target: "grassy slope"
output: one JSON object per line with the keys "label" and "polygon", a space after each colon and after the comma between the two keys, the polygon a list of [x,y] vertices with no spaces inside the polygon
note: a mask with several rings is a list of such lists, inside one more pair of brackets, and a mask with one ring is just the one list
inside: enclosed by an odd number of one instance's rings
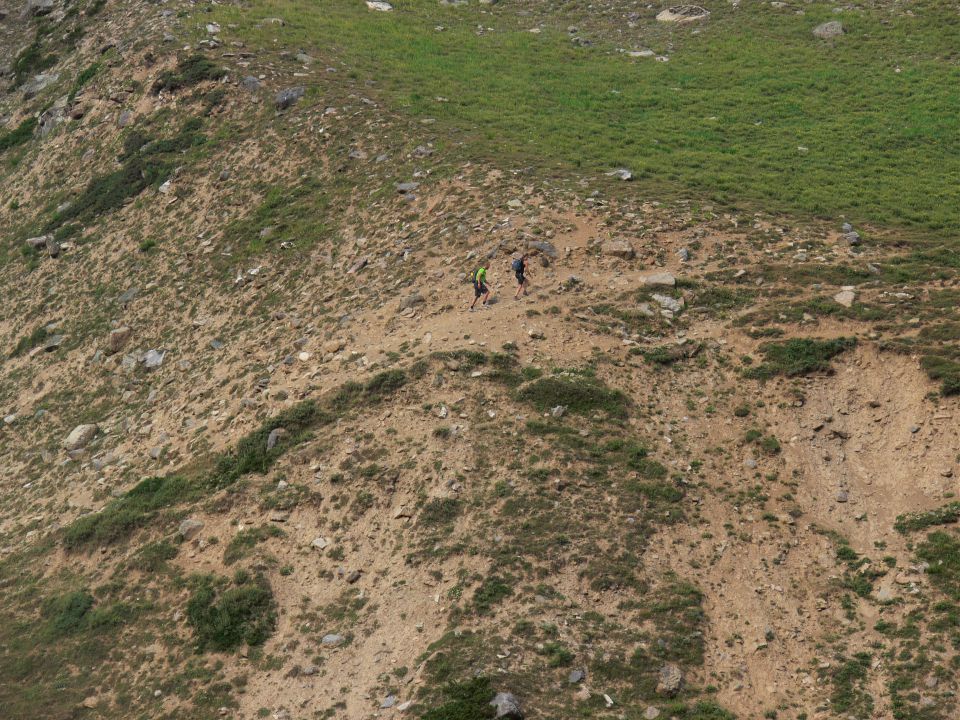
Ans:
{"label": "grassy slope", "polygon": [[[373,13],[354,0],[336,0],[320,5],[289,0],[256,0],[248,9],[220,8],[217,16],[247,40],[269,48],[275,36],[288,47],[304,47],[326,56],[330,48],[354,73],[376,80],[397,105],[456,129],[470,156],[596,172],[624,165],[638,174],[637,192],[703,197],[806,214],[846,214],[857,220],[950,229],[960,226],[956,209],[960,195],[960,141],[956,129],[960,98],[954,91],[960,72],[951,59],[950,30],[957,22],[955,13],[933,2],[919,3],[912,18],[880,10],[842,15],[848,34],[835,42],[817,41],[810,32],[817,23],[834,17],[828,4],[816,3],[803,16],[754,5],[736,11],[717,5],[708,24],[669,31],[645,17],[621,47],[648,45],[660,53],[673,46],[668,63],[631,59],[600,40],[592,48],[576,48],[567,37],[565,19],[556,17],[538,34],[528,33],[536,19],[517,16],[511,4],[498,5],[492,14],[472,8],[449,9],[429,0],[398,0],[395,13]],[[287,26],[259,22],[270,16],[283,16]],[[478,23],[494,30],[477,35]]]}

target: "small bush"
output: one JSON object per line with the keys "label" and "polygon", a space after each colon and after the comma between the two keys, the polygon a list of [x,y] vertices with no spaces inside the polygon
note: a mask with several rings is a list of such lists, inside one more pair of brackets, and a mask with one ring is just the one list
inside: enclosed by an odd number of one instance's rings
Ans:
{"label": "small bush", "polygon": [[24,144],[32,138],[38,123],[36,118],[31,116],[21,122],[15,129],[0,135],[0,152],[3,152],[14,147]]}
{"label": "small bush", "polygon": [[491,687],[489,679],[484,677],[477,677],[462,683],[451,683],[445,687],[443,691],[446,701],[440,706],[425,712],[422,716],[422,720],[488,720],[495,716],[495,708],[490,704],[495,695],[495,691]]}
{"label": "small bush", "polygon": [[420,516],[417,520],[417,524],[423,527],[438,527],[452,524],[460,513],[460,510],[463,504],[455,498],[435,498],[427,503],[420,512]]}
{"label": "small bush", "polygon": [[153,84],[152,90],[155,95],[164,91],[171,92],[196,85],[204,81],[218,80],[226,74],[225,69],[217,65],[205,56],[198,53],[181,59],[176,68],[162,73]]}
{"label": "small bush", "polygon": [[251,578],[239,572],[230,588],[225,578],[216,579],[212,576],[203,576],[196,579],[196,585],[187,607],[187,619],[194,631],[198,652],[210,649],[216,651],[228,651],[244,643],[252,646],[262,644],[275,629],[277,620],[275,604],[272,591],[265,578],[258,576]]}
{"label": "small bush", "polygon": [[258,544],[270,538],[284,536],[283,531],[272,525],[257,527],[244,530],[237,533],[228,544],[224,552],[224,563],[228,565],[232,564],[244,557]]}
{"label": "small bush", "polygon": [[150,478],[142,481],[124,495],[112,501],[100,512],[82,516],[65,528],[64,543],[68,550],[74,550],[95,545],[109,545],[127,538],[136,530],[148,524],[160,510],[170,507],[189,498],[189,485],[184,478],[178,476]]}
{"label": "small bush", "polygon": [[129,606],[119,603],[100,608],[96,606],[93,596],[83,589],[49,599],[44,607],[44,614],[47,620],[44,632],[50,638],[59,638],[78,634],[87,631],[98,631],[121,624],[129,620],[133,613]]}
{"label": "small bush", "polygon": [[543,412],[559,405],[566,406],[569,412],[577,414],[585,414],[596,411],[602,411],[614,418],[624,418],[628,415],[629,400],[625,394],[618,390],[610,388],[593,378],[566,375],[546,377],[538,379],[521,388],[518,393],[519,399],[535,406],[539,411]]}
{"label": "small bush", "polygon": [[745,371],[747,378],[768,379],[778,375],[782,375],[790,377],[803,375],[815,372],[824,372],[832,370],[829,361],[837,355],[855,346],[857,341],[853,338],[840,338],[822,341],[813,339],[798,338],[779,343],[766,343],[759,348],[765,359],[765,363]]}
{"label": "small bush", "polygon": [[28,335],[21,337],[17,344],[10,354],[11,358],[20,356],[41,345],[47,338],[49,334],[45,326],[39,326]]}
{"label": "small bush", "polygon": [[14,87],[18,87],[24,84],[30,76],[44,71],[55,65],[58,59],[54,53],[45,53],[39,37],[18,54],[13,64]]}
{"label": "small bush", "polygon": [[960,395],[960,362],[944,357],[936,355],[925,355],[921,361],[921,366],[932,380],[941,380],[941,394],[945,396]]}
{"label": "small bush", "polygon": [[500,602],[513,594],[513,589],[504,578],[494,575],[485,579],[477,589],[474,595],[473,602],[474,608],[477,614],[489,614],[492,610],[492,606]]}
{"label": "small bush", "polygon": [[131,568],[145,572],[155,573],[166,568],[168,561],[176,557],[179,549],[166,540],[147,544],[137,552],[127,565]]}
{"label": "small bush", "polygon": [[898,516],[894,525],[895,529],[901,533],[921,530],[933,526],[957,523],[960,518],[960,502],[953,502],[944,506],[929,511],[905,514]]}

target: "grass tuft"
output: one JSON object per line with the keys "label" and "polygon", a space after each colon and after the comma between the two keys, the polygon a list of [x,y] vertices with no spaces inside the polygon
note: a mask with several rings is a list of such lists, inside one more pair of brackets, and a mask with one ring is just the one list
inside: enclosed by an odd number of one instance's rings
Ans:
{"label": "grass tuft", "polygon": [[746,370],[745,375],[752,378],[767,379],[780,375],[791,377],[804,375],[816,372],[827,372],[831,370],[830,361],[834,357],[856,345],[855,338],[841,338],[824,340],[797,338],[778,343],[766,343],[759,348],[766,361],[759,366]]}

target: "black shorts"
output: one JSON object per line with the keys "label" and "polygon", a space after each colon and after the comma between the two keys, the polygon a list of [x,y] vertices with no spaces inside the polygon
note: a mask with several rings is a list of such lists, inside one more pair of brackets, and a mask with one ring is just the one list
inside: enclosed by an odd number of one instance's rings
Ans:
{"label": "black shorts", "polygon": [[488,291],[486,284],[481,282],[482,283],[474,283],[475,297],[478,298],[487,293]]}
{"label": "black shorts", "polygon": [[525,275],[521,272],[516,272],[515,275],[517,280],[520,285],[524,284],[525,280]]}

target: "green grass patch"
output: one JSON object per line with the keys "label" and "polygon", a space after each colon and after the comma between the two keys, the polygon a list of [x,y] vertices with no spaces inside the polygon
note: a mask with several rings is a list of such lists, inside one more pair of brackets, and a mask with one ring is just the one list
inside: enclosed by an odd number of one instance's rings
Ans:
{"label": "green grass patch", "polygon": [[495,716],[495,708],[490,704],[496,693],[492,688],[489,679],[485,677],[479,677],[461,682],[451,682],[441,690],[444,702],[440,705],[423,713],[422,720],[488,720]]}
{"label": "green grass patch", "polygon": [[[835,17],[830,2],[805,4],[803,13],[770,12],[764,4],[713,5],[709,23],[666,29],[653,22],[657,8],[643,9],[629,45],[648,45],[671,56],[667,63],[629,57],[598,32],[589,48],[573,45],[565,27],[579,16],[552,5],[529,18],[503,8],[464,7],[453,11],[430,0],[397,0],[394,13],[370,13],[362,3],[344,0],[314,4],[291,0],[258,0],[239,6],[220,5],[211,15],[222,24],[224,41],[241,40],[254,49],[280,47],[331,51],[362,80],[376,79],[384,98],[416,118],[430,117],[464,143],[464,154],[514,167],[530,163],[546,168],[595,174],[624,165],[634,172],[634,181],[624,190],[640,197],[692,196],[813,215],[954,230],[960,227],[960,183],[943,180],[960,178],[960,95],[954,92],[959,74],[952,60],[955,11],[948,3],[920,0],[910,13],[891,13],[883,4],[844,15],[845,36],[826,43],[811,35],[814,25]],[[263,21],[272,15],[286,18],[283,28]],[[542,33],[527,32],[542,19]],[[476,33],[478,22],[494,31]],[[437,95],[456,100],[437,104]]]}
{"label": "green grass patch", "polygon": [[945,396],[960,395],[960,363],[956,359],[945,357],[941,355],[930,354],[921,358],[921,366],[932,380],[941,381],[941,394]]}
{"label": "green grass patch", "polygon": [[893,527],[900,533],[914,532],[938,525],[956,524],[960,516],[960,502],[953,502],[938,508],[927,511],[898,515]]}
{"label": "green grass patch", "polygon": [[260,575],[252,577],[245,573],[238,572],[232,583],[225,578],[218,578],[210,575],[195,577],[193,591],[187,606],[187,621],[194,631],[197,650],[229,651],[243,644],[254,646],[262,644],[273,632],[277,623],[276,608],[272,591],[266,579]]}
{"label": "green grass patch", "polygon": [[175,69],[163,72],[153,84],[152,90],[155,95],[161,92],[173,92],[185,88],[194,86],[202,82],[218,80],[227,74],[226,70],[201,54],[195,53],[180,59]]}
{"label": "green grass patch", "polygon": [[267,525],[239,531],[229,542],[224,552],[224,564],[230,565],[247,556],[256,545],[274,537],[281,537],[285,534],[281,529],[273,525]]}
{"label": "green grass patch", "polygon": [[840,338],[829,340],[822,340],[802,338],[796,338],[781,342],[772,342],[761,345],[760,350],[765,360],[761,365],[746,370],[745,375],[752,378],[767,379],[780,375],[791,377],[804,375],[816,372],[827,372],[831,370],[830,360],[845,351],[855,346],[857,341],[853,338]]}
{"label": "green grass patch", "polygon": [[190,499],[190,483],[181,476],[147,478],[123,495],[111,501],[99,512],[81,516],[64,530],[64,544],[68,550],[74,550],[112,544],[127,538],[135,531],[149,524],[160,511]]}
{"label": "green grass patch", "polygon": [[49,335],[46,326],[38,326],[29,334],[21,337],[10,354],[11,359],[25,354],[44,343]]}
{"label": "green grass patch", "polygon": [[517,395],[520,400],[532,404],[538,411],[545,412],[557,406],[565,406],[568,412],[581,415],[597,412],[602,412],[612,418],[622,419],[628,415],[629,399],[624,393],[616,389],[610,388],[598,379],[573,373],[567,373],[540,378],[520,388]]}
{"label": "green grass patch", "polygon": [[492,574],[484,580],[474,593],[473,602],[473,608],[478,615],[490,614],[495,606],[514,593],[512,586],[510,585],[511,579]]}
{"label": "green grass patch", "polygon": [[32,116],[22,121],[15,129],[0,135],[0,152],[19,146],[29,141],[33,136],[38,123],[36,118]]}
{"label": "green grass patch", "polygon": [[960,601],[960,540],[956,534],[943,531],[938,531],[929,534],[926,540],[917,547],[916,554],[918,558],[929,563],[928,573],[932,584],[955,601]]}

